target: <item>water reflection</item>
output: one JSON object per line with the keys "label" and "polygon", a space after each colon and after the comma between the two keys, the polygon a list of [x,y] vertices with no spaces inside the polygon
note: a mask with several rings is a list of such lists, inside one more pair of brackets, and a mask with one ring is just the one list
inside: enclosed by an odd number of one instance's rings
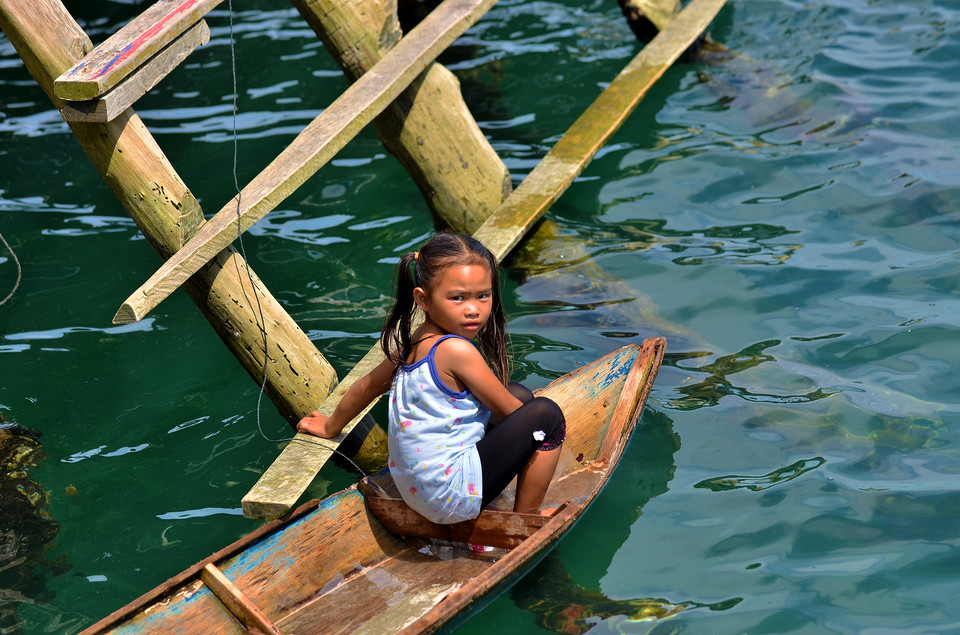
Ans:
{"label": "water reflection", "polygon": [[734,607],[744,599],[737,597],[714,603],[703,603],[691,601],[675,602],[660,598],[645,598],[615,599],[577,584],[556,554],[552,553],[525,579],[524,584],[515,586],[510,596],[519,608],[533,612],[539,627],[558,633],[579,634],[588,632],[604,620],[635,622],[649,621],[666,618],[683,611],[704,608],[713,611],[721,611]]}
{"label": "water reflection", "polygon": [[49,577],[63,573],[71,568],[64,555],[52,561],[45,556],[53,546],[60,527],[49,511],[49,494],[28,473],[47,457],[39,444],[39,433],[13,422],[8,422],[0,413],[0,524],[0,633],[19,633],[24,624],[19,611],[22,605],[47,602],[53,599],[53,593],[47,589],[46,582]]}

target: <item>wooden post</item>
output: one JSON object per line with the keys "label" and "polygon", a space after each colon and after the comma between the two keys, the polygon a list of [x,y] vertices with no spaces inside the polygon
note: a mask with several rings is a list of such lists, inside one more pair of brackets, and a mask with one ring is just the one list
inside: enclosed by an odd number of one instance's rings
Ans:
{"label": "wooden post", "polygon": [[[256,381],[262,381],[264,357],[263,338],[257,325],[259,316],[248,276],[252,276],[264,314],[269,356],[266,393],[291,425],[323,400],[336,383],[335,371],[231,247],[227,249],[188,282],[186,289],[215,330]],[[162,259],[174,254],[205,222],[199,205],[136,114],[129,109],[109,123],[69,123],[74,135],[101,175]],[[92,49],[90,40],[58,0],[0,0],[0,26],[25,62],[27,69],[60,110],[64,104],[54,93],[52,81]]]}
{"label": "wooden post", "polygon": [[[434,215],[446,225],[460,232],[471,233],[507,198],[512,188],[508,170],[483,135],[462,98],[459,82],[451,72],[439,63],[432,63],[374,122],[386,149],[399,159],[420,189]],[[396,0],[291,0],[351,81],[355,81],[395,46],[401,35],[396,13]]]}

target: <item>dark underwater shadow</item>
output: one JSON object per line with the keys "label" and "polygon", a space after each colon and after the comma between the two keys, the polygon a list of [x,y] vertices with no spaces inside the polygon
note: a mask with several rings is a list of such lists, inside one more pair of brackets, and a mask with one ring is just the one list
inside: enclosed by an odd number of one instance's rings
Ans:
{"label": "dark underwater shadow", "polygon": [[0,634],[19,633],[25,628],[19,611],[24,605],[50,602],[54,596],[45,583],[50,576],[63,573],[70,568],[63,557],[52,560],[45,555],[53,547],[60,527],[49,511],[49,495],[37,481],[30,477],[29,471],[45,460],[46,456],[39,441],[40,433],[14,422],[9,422],[0,414]]}
{"label": "dark underwater shadow", "polygon": [[[646,503],[667,491],[675,470],[674,453],[680,448],[680,440],[672,428],[672,420],[662,413],[647,408],[626,451],[608,485],[579,522],[563,539],[560,545],[511,589],[509,596],[518,609],[532,613],[536,625],[545,630],[560,633],[585,633],[604,620],[615,618],[630,621],[652,621],[692,609],[724,610],[740,602],[740,597],[713,604],[661,598],[641,598],[613,599],[599,591],[601,580],[621,546],[626,542]],[[567,554],[577,554],[575,563],[565,564]],[[642,575],[642,563],[638,563],[638,575]]]}

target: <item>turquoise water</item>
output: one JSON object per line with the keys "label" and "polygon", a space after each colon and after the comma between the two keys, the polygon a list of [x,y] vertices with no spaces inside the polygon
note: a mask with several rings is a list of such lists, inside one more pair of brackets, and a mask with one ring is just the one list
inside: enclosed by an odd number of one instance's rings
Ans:
{"label": "turquoise water", "polygon": [[[731,0],[711,29],[730,54],[682,62],[669,72],[549,214],[564,236],[540,254],[511,260],[504,282],[519,379],[536,386],[599,354],[657,333],[669,337],[668,355],[637,432],[607,490],[547,559],[457,630],[462,633],[554,631],[608,633],[932,633],[960,631],[960,431],[960,321],[959,134],[960,6],[955,2]],[[21,287],[0,310],[0,414],[38,432],[45,460],[28,473],[49,495],[49,512],[60,528],[53,542],[32,530],[42,511],[3,513],[3,553],[16,537],[32,545],[27,560],[0,571],[0,612],[27,633],[73,633],[259,525],[240,516],[240,499],[280,450],[258,433],[256,387],[180,291],[139,324],[117,328],[109,323],[118,305],[160,264],[4,39],[0,40],[0,229],[24,266]],[[372,344],[387,305],[393,263],[434,229],[418,191],[369,129],[245,237],[244,247],[255,270],[343,376]],[[638,49],[612,1],[501,1],[448,55],[476,118],[518,182]],[[347,84],[295,10],[280,2],[237,1],[239,182],[246,183]],[[212,40],[137,105],[138,112],[209,215],[233,195],[228,22],[223,10],[211,13]],[[80,24],[98,43],[139,11],[131,2],[69,2]],[[353,483],[351,471],[329,464],[307,494],[319,497]],[[259,417],[266,436],[286,435],[287,425],[267,402]],[[16,275],[13,259],[0,250],[0,298],[12,288]],[[570,245],[583,245],[589,258],[563,258]]]}

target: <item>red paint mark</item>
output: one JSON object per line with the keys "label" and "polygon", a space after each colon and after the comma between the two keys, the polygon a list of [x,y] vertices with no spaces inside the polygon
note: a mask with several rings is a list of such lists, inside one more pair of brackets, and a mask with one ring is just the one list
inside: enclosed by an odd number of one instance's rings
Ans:
{"label": "red paint mark", "polygon": [[143,43],[150,39],[164,28],[169,22],[190,9],[201,0],[189,0],[145,31],[136,39],[124,48],[97,73],[90,79],[94,79],[104,75],[111,69],[125,60],[135,53]]}

